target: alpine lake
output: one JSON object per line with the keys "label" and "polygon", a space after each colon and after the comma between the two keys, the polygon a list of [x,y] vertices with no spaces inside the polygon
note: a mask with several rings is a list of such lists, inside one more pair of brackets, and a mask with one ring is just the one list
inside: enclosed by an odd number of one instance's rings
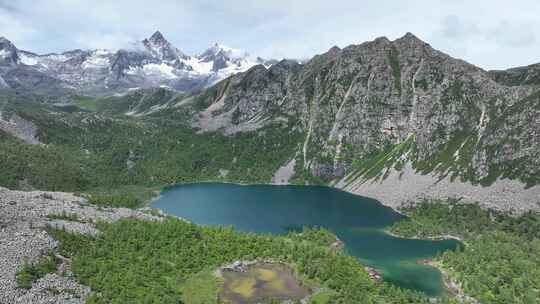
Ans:
{"label": "alpine lake", "polygon": [[373,268],[382,274],[384,281],[406,288],[420,291],[429,296],[438,296],[445,292],[441,274],[436,268],[418,262],[431,258],[447,250],[454,250],[461,244],[455,240],[430,240],[406,239],[392,236],[384,232],[385,228],[406,217],[372,199],[359,196],[328,187],[310,186],[282,186],[260,185],[247,186],[231,184],[213,183],[201,183],[176,186],[164,190],[159,198],[151,205],[165,213],[184,218],[196,224],[205,225],[234,226],[237,231],[282,235],[305,226],[316,226],[323,227],[335,233],[345,245],[344,250],[365,265]]}

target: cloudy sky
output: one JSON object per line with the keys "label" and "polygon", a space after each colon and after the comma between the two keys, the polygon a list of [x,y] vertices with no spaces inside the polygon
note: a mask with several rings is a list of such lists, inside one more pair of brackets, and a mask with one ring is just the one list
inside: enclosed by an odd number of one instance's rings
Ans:
{"label": "cloudy sky", "polygon": [[540,62],[540,1],[536,0],[454,0],[450,1],[436,0],[239,0],[161,0],[157,1],[137,0],[0,0],[0,35],[10,39],[17,47],[41,53],[57,52],[75,48],[119,48],[137,39],[143,39],[158,29],[174,44],[188,54],[200,53],[212,43],[217,42],[233,47],[244,49],[254,55],[270,58],[307,58],[327,50],[334,45],[342,47],[383,36],[394,39],[410,31],[436,48],[487,69],[504,68]]}

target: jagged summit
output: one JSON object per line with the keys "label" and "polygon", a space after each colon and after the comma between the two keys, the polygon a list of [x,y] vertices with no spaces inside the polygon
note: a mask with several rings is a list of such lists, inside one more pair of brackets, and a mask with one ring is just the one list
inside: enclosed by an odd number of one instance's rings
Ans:
{"label": "jagged summit", "polygon": [[249,57],[248,53],[242,50],[229,47],[218,43],[215,43],[205,51],[199,56],[198,57],[202,59],[208,57],[216,56],[220,54],[229,58],[240,58]]}
{"label": "jagged summit", "polygon": [[429,44],[419,38],[415,35],[408,31],[405,35],[393,41],[395,43],[401,44],[402,45],[420,47],[429,46]]}
{"label": "jagged summit", "polygon": [[142,43],[151,54],[157,57],[161,60],[174,61],[180,58],[186,59],[190,57],[186,55],[177,48],[172,45],[161,33],[160,31],[156,31],[151,37],[143,40]]}
{"label": "jagged summit", "polygon": [[8,39],[4,37],[0,37],[0,50],[5,50],[10,49],[8,50],[16,49],[15,45],[9,40]]}
{"label": "jagged summit", "polygon": [[[386,36],[381,36],[376,38],[371,42],[375,43],[380,44],[387,44],[391,42]],[[367,43],[369,43],[368,41]]]}
{"label": "jagged summit", "polygon": [[[301,63],[295,60],[289,59],[283,59],[278,62],[276,62],[270,65],[269,70],[270,71],[280,70],[284,70],[291,71],[299,69],[301,67]],[[267,64],[263,63],[264,66],[267,66]]]}
{"label": "jagged summit", "polygon": [[167,42],[167,41],[159,30],[157,30],[148,40],[155,43],[162,42]]}
{"label": "jagged summit", "polygon": [[236,49],[222,45],[218,43],[214,43],[214,44],[197,57],[201,61],[199,62],[208,63],[212,62],[212,70],[214,72],[236,66],[238,68],[244,70],[260,62],[256,59],[252,59],[248,53],[242,50]]}
{"label": "jagged summit", "polygon": [[337,53],[341,51],[341,48],[337,46],[332,46],[334,47],[330,48],[328,52],[331,53]]}
{"label": "jagged summit", "polygon": [[377,37],[371,41],[367,41],[361,44],[368,43],[389,44],[389,43],[403,41],[407,41],[416,43],[427,44],[426,42],[425,42],[417,36],[410,32],[406,32],[404,35],[392,41],[388,37],[384,36],[381,36]]}
{"label": "jagged summit", "polygon": [[222,46],[218,43],[216,42],[202,53],[199,57],[203,57],[209,55],[215,54],[219,52],[222,48]]}
{"label": "jagged summit", "polygon": [[223,48],[220,44],[216,43],[214,43],[214,44],[197,57],[204,62],[208,62],[214,60],[219,53],[222,52]]}
{"label": "jagged summit", "polygon": [[407,40],[416,41],[425,42],[418,38],[417,36],[410,32],[406,32],[406,34],[400,38],[397,39],[400,40]]}
{"label": "jagged summit", "polygon": [[4,37],[0,37],[0,66],[10,66],[15,65],[19,63],[20,59],[18,55],[17,49],[15,46],[11,41]]}
{"label": "jagged summit", "polygon": [[0,36],[0,43],[5,43],[7,42],[11,43],[12,42],[3,36]]}

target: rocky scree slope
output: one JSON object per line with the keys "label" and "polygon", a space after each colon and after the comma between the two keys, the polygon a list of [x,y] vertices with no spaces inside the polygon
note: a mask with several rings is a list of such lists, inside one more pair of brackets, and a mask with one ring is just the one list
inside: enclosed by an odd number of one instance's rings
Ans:
{"label": "rocky scree slope", "polygon": [[178,91],[190,91],[208,86],[234,73],[244,71],[256,64],[271,64],[271,62],[260,58],[253,58],[245,52],[216,44],[197,57],[187,55],[170,43],[158,30],[150,37],[119,50],[96,49],[92,50],[77,50],[41,55],[18,49],[6,38],[0,36],[0,90],[16,91],[20,94],[27,92],[38,93],[58,96],[68,93],[105,96],[115,93],[122,93],[129,89],[157,87],[162,86]]}
{"label": "rocky scree slope", "polygon": [[235,75],[200,93],[189,96],[178,103],[177,107],[191,107],[193,111],[192,125],[203,131],[223,130],[226,134],[244,130],[254,130],[270,123],[282,120],[296,120],[306,136],[296,152],[296,177],[308,174],[325,183],[333,183],[343,188],[365,183],[382,183],[392,171],[400,172],[407,164],[415,174],[432,175],[432,185],[443,179],[458,180],[475,185],[490,186],[498,179],[504,178],[519,181],[521,189],[538,185],[540,173],[540,90],[537,79],[538,65],[504,71],[489,72],[436,50],[410,33],[392,42],[384,37],[358,45],[352,45],[342,49],[335,47],[303,64],[285,60],[270,67],[256,66],[243,73]]}
{"label": "rocky scree slope", "polygon": [[[70,269],[70,260],[60,255],[57,250],[58,244],[45,230],[46,225],[71,232],[92,235],[99,233],[94,226],[97,221],[113,222],[123,218],[136,218],[146,220],[160,220],[162,217],[150,215],[139,211],[122,208],[99,208],[93,205],[87,204],[85,199],[68,193],[35,191],[31,192],[13,191],[0,187],[0,303],[84,303],[90,292],[89,288],[78,283],[73,276]],[[30,289],[17,288],[16,273],[22,269],[25,262],[35,263],[41,260],[48,252],[52,252],[59,263],[57,271],[46,275],[33,283]]]}

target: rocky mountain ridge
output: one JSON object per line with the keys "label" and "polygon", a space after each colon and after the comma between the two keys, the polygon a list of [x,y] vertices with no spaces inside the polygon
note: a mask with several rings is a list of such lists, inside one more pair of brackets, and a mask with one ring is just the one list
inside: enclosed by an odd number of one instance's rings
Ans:
{"label": "rocky mountain ridge", "polygon": [[385,36],[359,45],[352,45],[342,49],[335,47],[302,65],[288,61],[283,61],[267,69],[257,66],[227,79],[200,94],[188,97],[180,102],[184,107],[195,106],[192,125],[204,131],[221,130],[229,134],[246,129],[250,131],[284,120],[296,119],[305,136],[304,142],[299,144],[296,159],[296,171],[305,171],[326,182],[337,183],[344,186],[361,181],[382,181],[394,169],[402,169],[408,162],[418,174],[434,173],[441,178],[449,178],[486,186],[501,178],[517,179],[530,186],[537,184],[540,171],[540,89],[536,81],[537,65],[505,71],[487,71],[438,51],[412,34],[408,34],[391,42]]}
{"label": "rocky mountain ridge", "polygon": [[206,87],[235,73],[244,71],[257,64],[269,64],[273,62],[258,58],[253,58],[245,52],[215,44],[199,56],[188,56],[165,39],[158,30],[150,37],[123,49],[115,50],[100,49],[90,50],[74,50],[56,54],[56,53],[41,55],[19,49],[6,38],[0,38],[0,89],[10,89],[20,93],[29,92],[57,95],[67,92],[76,94],[105,96],[136,88],[167,87],[173,90],[186,92]]}

